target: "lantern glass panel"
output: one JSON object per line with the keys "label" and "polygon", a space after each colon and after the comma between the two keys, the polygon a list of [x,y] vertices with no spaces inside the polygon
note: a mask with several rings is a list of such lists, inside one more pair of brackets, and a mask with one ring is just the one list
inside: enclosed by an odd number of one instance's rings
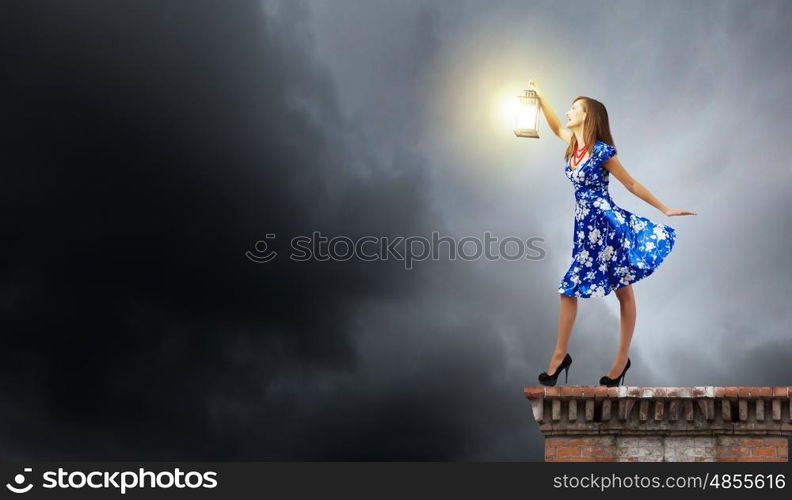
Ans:
{"label": "lantern glass panel", "polygon": [[522,137],[527,137],[538,138],[538,121],[540,108],[539,107],[539,101],[534,90],[526,90],[523,94],[517,97],[517,103],[515,115],[515,127],[514,131],[515,135]]}

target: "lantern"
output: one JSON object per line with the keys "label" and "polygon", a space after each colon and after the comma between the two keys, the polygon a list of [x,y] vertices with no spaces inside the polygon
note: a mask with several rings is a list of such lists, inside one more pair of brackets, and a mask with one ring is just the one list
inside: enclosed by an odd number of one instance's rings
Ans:
{"label": "lantern", "polygon": [[540,101],[534,89],[523,90],[523,94],[516,97],[515,125],[514,132],[517,137],[539,138],[538,129],[540,106]]}

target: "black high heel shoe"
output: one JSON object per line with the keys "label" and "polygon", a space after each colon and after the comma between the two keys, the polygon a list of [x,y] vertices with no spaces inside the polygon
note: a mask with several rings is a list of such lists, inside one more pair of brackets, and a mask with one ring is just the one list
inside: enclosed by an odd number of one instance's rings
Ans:
{"label": "black high heel shoe", "polygon": [[631,364],[629,356],[627,362],[622,372],[619,376],[614,379],[612,379],[606,375],[600,379],[600,385],[604,385],[610,387],[614,387],[619,385],[622,383]]}
{"label": "black high heel shoe", "polygon": [[558,366],[553,375],[550,375],[543,371],[538,377],[539,382],[543,385],[548,386],[555,386],[556,382],[561,370],[565,370],[565,384],[568,379],[568,369],[572,362],[571,356],[567,353],[565,357],[559,366]]}

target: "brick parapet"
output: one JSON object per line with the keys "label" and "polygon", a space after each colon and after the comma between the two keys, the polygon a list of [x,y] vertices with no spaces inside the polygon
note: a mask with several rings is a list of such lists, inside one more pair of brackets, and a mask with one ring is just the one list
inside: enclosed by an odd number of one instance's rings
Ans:
{"label": "brick parapet", "polygon": [[[576,461],[655,461],[659,458],[666,461],[788,461],[787,437],[792,435],[792,406],[790,402],[791,387],[728,387],[700,386],[696,387],[574,386],[551,387],[535,386],[524,388],[525,397],[531,401],[533,416],[546,439],[546,459]],[[581,444],[574,446],[558,446],[559,439],[579,439]]]}

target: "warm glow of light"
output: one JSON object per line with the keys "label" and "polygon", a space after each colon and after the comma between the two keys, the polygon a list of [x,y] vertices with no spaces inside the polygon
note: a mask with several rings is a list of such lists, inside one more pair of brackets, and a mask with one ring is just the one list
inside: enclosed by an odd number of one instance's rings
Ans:
{"label": "warm glow of light", "polygon": [[536,106],[523,103],[524,104],[518,104],[516,108],[515,121],[515,128],[522,129],[533,129],[536,124],[536,115],[538,110]]}
{"label": "warm glow of light", "polygon": [[526,105],[517,94],[522,94],[523,90],[515,87],[509,94],[501,97],[501,120],[505,131],[515,129],[532,129],[536,124],[536,114],[538,110],[536,106]]}
{"label": "warm glow of light", "polygon": [[[541,113],[537,124],[536,110],[521,110],[519,99],[529,87],[529,81],[535,78],[544,89],[552,89],[556,95],[564,95],[565,89],[556,83],[551,70],[559,65],[541,55],[547,52],[532,40],[504,37],[496,32],[495,26],[481,26],[479,33],[469,33],[439,58],[426,88],[423,121],[431,132],[420,136],[425,139],[422,148],[457,169],[469,169],[472,175],[485,176],[513,171],[549,145],[549,135],[542,133],[546,121]],[[533,140],[515,135],[517,126],[532,129],[537,126],[541,139]]]}
{"label": "warm glow of light", "polygon": [[518,99],[515,91],[514,95],[502,97],[502,103],[503,101],[502,109],[503,121],[506,126],[510,128],[514,126],[515,122],[515,117],[517,116],[519,107]]}

